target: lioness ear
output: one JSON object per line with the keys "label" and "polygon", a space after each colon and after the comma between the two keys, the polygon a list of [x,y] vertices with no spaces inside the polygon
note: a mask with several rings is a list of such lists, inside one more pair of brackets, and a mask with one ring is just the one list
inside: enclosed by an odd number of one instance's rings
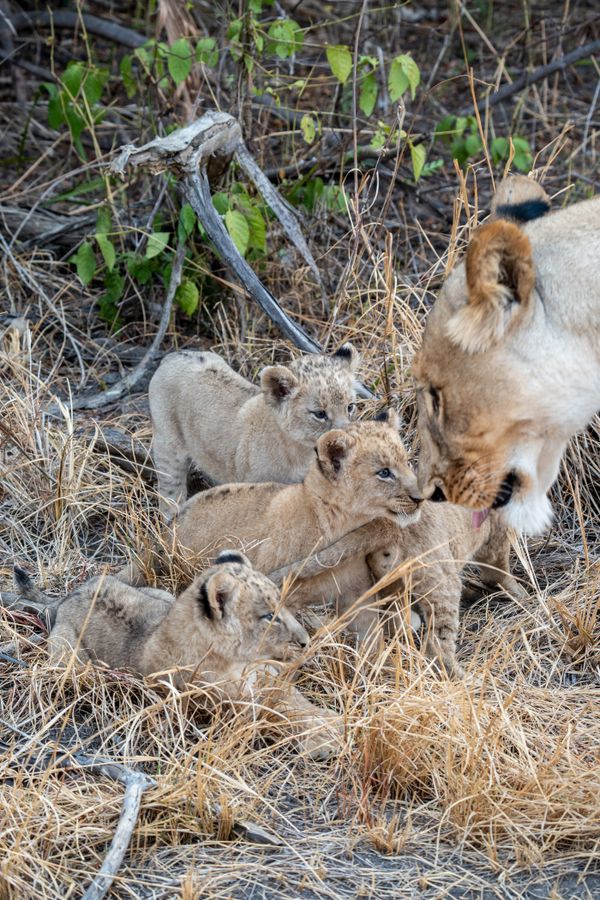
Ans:
{"label": "lioness ear", "polygon": [[238,591],[238,583],[231,575],[217,570],[209,579],[201,584],[198,597],[207,618],[215,620],[221,619],[225,616],[227,607],[232,602]]}
{"label": "lioness ear", "polygon": [[321,436],[316,446],[317,461],[320,469],[323,474],[330,479],[334,479],[340,471],[344,461],[347,456],[351,444],[351,440],[346,432],[339,429],[334,429]]}
{"label": "lioness ear", "polygon": [[531,296],[535,279],[531,247],[528,237],[514,224],[501,219],[484,224],[476,231],[467,249],[466,262],[466,277],[468,293],[468,302],[452,316],[447,325],[447,332],[450,338],[467,353],[481,352],[498,342],[518,319],[522,319],[531,306]]}
{"label": "lioness ear", "polygon": [[348,366],[353,373],[357,370],[360,360],[360,355],[351,342],[346,342],[333,353],[332,355],[335,359]]}
{"label": "lioness ear", "polygon": [[263,369],[260,377],[261,387],[268,401],[277,406],[289,397],[298,385],[298,380],[291,370],[283,366],[270,366]]}

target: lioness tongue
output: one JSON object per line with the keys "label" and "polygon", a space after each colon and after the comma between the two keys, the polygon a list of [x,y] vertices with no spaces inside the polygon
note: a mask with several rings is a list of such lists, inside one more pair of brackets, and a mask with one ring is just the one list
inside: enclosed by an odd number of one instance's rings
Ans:
{"label": "lioness tongue", "polygon": [[477,510],[472,512],[472,527],[478,530],[485,521],[489,515],[490,509],[488,508],[483,510]]}

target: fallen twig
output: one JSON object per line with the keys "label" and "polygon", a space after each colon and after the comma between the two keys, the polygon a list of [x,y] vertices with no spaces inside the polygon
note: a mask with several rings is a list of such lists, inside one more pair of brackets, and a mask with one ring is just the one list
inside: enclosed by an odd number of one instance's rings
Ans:
{"label": "fallen twig", "polygon": [[[119,399],[132,389],[143,376],[152,362],[165,335],[170,318],[174,298],[181,279],[183,263],[185,256],[185,244],[180,244],[176,252],[172,268],[170,280],[158,329],[152,343],[140,361],[133,370],[106,391],[86,396],[80,396],[73,398],[71,405],[73,409],[97,409]],[[48,412],[52,414],[56,411],[53,407]]]}
{"label": "fallen twig", "polygon": [[37,10],[17,13],[3,17],[16,30],[24,28],[38,26],[52,26],[56,28],[73,28],[83,23],[87,32],[117,43],[129,48],[134,49],[141,46],[147,42],[148,38],[128,28],[93,15],[79,13],[72,10],[60,9],[55,11]]}
{"label": "fallen twig", "polygon": [[[600,39],[594,41],[579,47],[567,54],[552,62],[537,68],[532,71],[523,73],[520,77],[510,84],[506,84],[497,91],[489,94],[477,103],[477,108],[481,112],[506,100],[523,89],[534,83],[549,77],[556,72],[563,70],[581,59],[595,54],[600,51]],[[473,108],[473,104],[461,110],[461,115],[465,115]]]}

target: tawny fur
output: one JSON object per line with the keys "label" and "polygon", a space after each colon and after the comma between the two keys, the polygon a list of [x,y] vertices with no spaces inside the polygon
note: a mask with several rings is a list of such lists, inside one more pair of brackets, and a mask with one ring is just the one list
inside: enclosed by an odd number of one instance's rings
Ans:
{"label": "tawny fur", "polygon": [[185,500],[186,475],[192,461],[210,483],[277,481],[281,483],[299,482],[306,475],[316,441],[327,430],[344,426],[350,421],[355,397],[354,382],[359,357],[351,344],[346,344],[336,353],[328,355],[308,354],[285,366],[269,366],[261,371],[261,386],[257,387],[240,376],[222,359],[214,353],[185,351],[166,356],[149,384],[149,401],[154,433],[153,447],[161,509],[173,512],[176,505]]}
{"label": "tawny fur", "polygon": [[[389,421],[357,422],[342,430],[332,430],[319,438],[307,476],[301,484],[285,485],[272,483],[227,485],[198,494],[186,503],[172,526],[179,552],[192,565],[224,549],[241,547],[258,569],[267,573],[294,560],[303,560],[316,550],[333,542],[369,521],[384,517],[399,525],[409,524],[418,519],[420,508],[416,479],[408,464],[407,455],[397,430],[398,420],[394,413]],[[123,579],[136,583],[144,581],[141,570],[134,564],[122,573]]]}
{"label": "tawny fur", "polygon": [[[427,633],[424,649],[428,656],[441,662],[449,673],[460,674],[461,669],[456,660],[456,644],[459,626],[459,609],[462,590],[461,572],[470,560],[478,565],[484,583],[493,588],[501,588],[513,597],[522,598],[527,594],[509,573],[510,544],[504,524],[493,514],[478,528],[473,527],[471,513],[457,506],[425,502],[419,520],[403,528],[380,520],[369,524],[346,536],[317,554],[317,565],[312,561],[301,572],[304,577],[287,595],[286,602],[294,609],[317,602],[335,602],[338,612],[350,619],[350,629],[356,633],[360,641],[372,641],[382,599],[408,589],[409,596],[424,617]],[[388,585],[383,594],[370,598],[362,605],[357,602],[373,585],[404,564],[408,564],[409,575],[401,581]],[[278,581],[287,573],[280,570],[271,574]],[[313,575],[320,564],[322,573]]]}
{"label": "tawny fur", "polygon": [[[474,235],[474,249],[467,250],[467,261],[475,255],[478,263],[469,280],[464,261],[451,273],[428,317],[422,346],[412,367],[418,384],[420,454],[419,479],[422,492],[428,497],[436,485],[442,486],[448,500],[482,511],[503,500],[502,518],[512,527],[532,533],[543,531],[551,520],[551,506],[546,494],[558,473],[561,456],[570,437],[587,424],[600,405],[600,199],[584,201],[529,221],[520,230],[514,223],[506,226],[513,238],[503,241],[504,250],[495,242],[480,243],[481,233]],[[498,318],[497,293],[504,295],[508,268],[511,272],[511,306]],[[488,285],[479,294],[477,306],[472,306],[473,277],[476,285]],[[501,489],[510,476],[512,486],[508,503]]]}
{"label": "tawny fur", "polygon": [[[91,578],[58,603],[47,598],[47,605],[57,607],[47,646],[53,663],[75,658],[78,663],[103,663],[112,668],[126,668],[145,675],[170,672],[175,683],[181,690],[195,684],[213,701],[253,701],[275,717],[289,721],[304,750],[320,758],[330,753],[339,726],[333,713],[310,704],[279,672],[273,664],[294,661],[309,642],[308,634],[282,602],[279,589],[266,576],[254,570],[242,553],[227,553],[211,568],[205,571],[177,598],[165,591],[145,587],[135,588],[109,575]],[[17,588],[28,602],[34,595],[38,605],[44,597],[21,570],[16,573]]]}

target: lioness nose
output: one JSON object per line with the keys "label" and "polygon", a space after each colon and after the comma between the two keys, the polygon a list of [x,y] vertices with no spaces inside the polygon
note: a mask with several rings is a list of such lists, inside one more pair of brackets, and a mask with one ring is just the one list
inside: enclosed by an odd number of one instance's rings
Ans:
{"label": "lioness nose", "polygon": [[447,499],[442,489],[438,484],[432,494],[429,498],[430,501],[435,502],[443,502]]}

